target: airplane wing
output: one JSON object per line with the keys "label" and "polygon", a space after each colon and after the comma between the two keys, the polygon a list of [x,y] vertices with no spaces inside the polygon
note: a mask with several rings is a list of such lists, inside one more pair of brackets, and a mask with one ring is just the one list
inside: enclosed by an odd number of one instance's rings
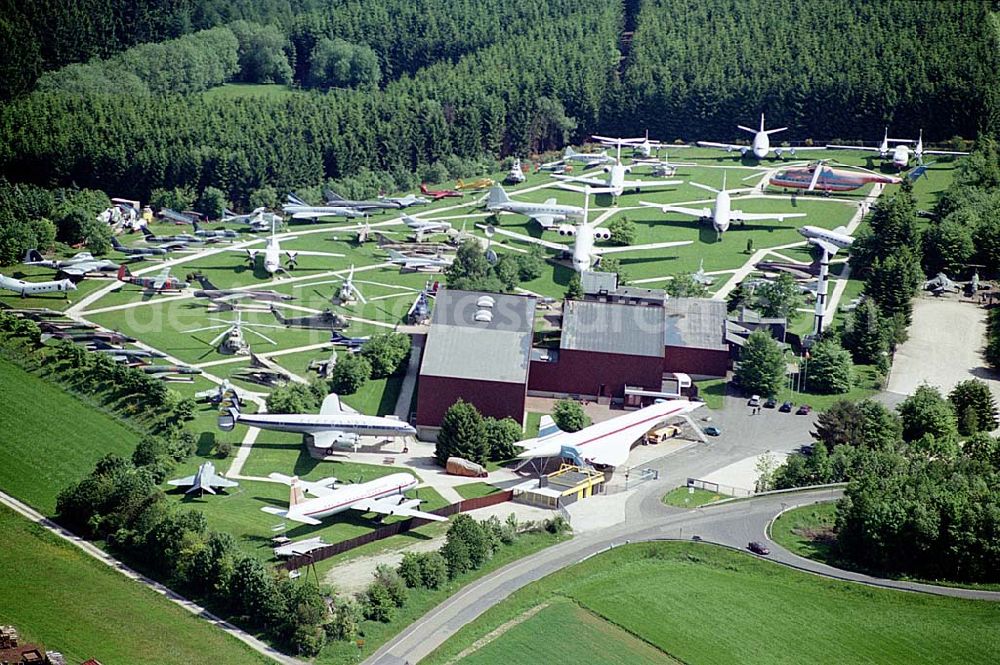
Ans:
{"label": "airplane wing", "polygon": [[170,276],[170,272],[169,267],[165,267],[154,279],[153,288],[157,290],[162,289],[168,280]]}
{"label": "airplane wing", "polygon": [[187,477],[175,479],[167,481],[167,484],[174,486],[189,486],[193,485],[196,479],[196,475],[192,475]]}
{"label": "airplane wing", "polygon": [[386,515],[398,515],[426,519],[434,521],[448,521],[446,517],[414,509],[419,503],[418,499],[409,499],[403,495],[398,495],[383,498],[362,500],[353,504],[349,508],[365,512],[373,512]]}
{"label": "airplane wing", "polygon": [[555,225],[556,223],[554,216],[545,214],[538,214],[534,215],[527,215],[532,219],[538,223],[542,227],[547,229]]}
{"label": "airplane wing", "polygon": [[301,256],[319,256],[328,257],[341,258],[345,257],[345,255],[337,253],[316,251],[300,250],[294,250],[294,253]]}
{"label": "airplane wing", "polygon": [[822,248],[824,250],[831,255],[836,254],[840,248],[836,245],[827,241],[817,238],[809,238],[808,240],[810,243]]}
{"label": "airplane wing", "polygon": [[627,189],[630,188],[634,189],[638,188],[653,187],[660,187],[673,186],[682,184],[683,180],[648,181],[650,180],[625,180],[622,185]]}
{"label": "airplane wing", "polygon": [[333,213],[327,212],[309,211],[311,212],[300,211],[292,214],[292,219],[318,219],[322,217],[326,217],[335,216]]}
{"label": "airplane wing", "polygon": [[731,210],[730,219],[734,221],[769,220],[775,220],[782,221],[788,218],[805,217],[806,213],[749,213],[738,210]]}
{"label": "airplane wing", "polygon": [[921,154],[946,155],[968,155],[971,153],[959,151],[932,150],[931,150],[924,149]]}
{"label": "airplane wing", "polygon": [[659,249],[688,245],[693,243],[693,241],[677,241],[671,242],[654,243],[639,245],[613,246],[607,247],[594,247],[590,250],[592,255],[599,255],[615,253],[627,251],[637,251]]}
{"label": "airplane wing", "polygon": [[667,205],[640,201],[640,205],[647,207],[658,208],[664,213],[673,212],[700,218],[707,218],[712,216],[712,210],[709,208],[692,208],[667,204]]}
{"label": "airplane wing", "polygon": [[240,483],[229,480],[218,474],[216,474],[209,480],[209,485],[214,488],[218,488],[237,487]]}
{"label": "airplane wing", "polygon": [[706,147],[719,148],[729,150],[749,150],[751,146],[744,145],[720,143],[705,141],[696,141],[697,146]]}
{"label": "airplane wing", "polygon": [[604,187],[608,184],[607,179],[596,178],[592,177],[573,176],[569,176],[557,174],[551,174],[553,178],[561,181],[579,183],[591,185],[597,187]]}
{"label": "airplane wing", "polygon": [[81,277],[94,270],[95,268],[95,263],[85,262],[63,267],[59,269],[59,272],[69,276],[77,277]]}
{"label": "airplane wing", "polygon": [[841,145],[827,144],[824,148],[831,149],[844,149],[862,151],[875,152],[879,152],[881,151],[879,147],[852,146],[848,145]]}
{"label": "airplane wing", "polygon": [[[493,231],[498,234],[516,239],[523,242],[539,244],[547,248],[560,252],[567,251],[570,246],[528,236],[497,227]],[[485,229],[485,225],[477,224],[476,228]]]}

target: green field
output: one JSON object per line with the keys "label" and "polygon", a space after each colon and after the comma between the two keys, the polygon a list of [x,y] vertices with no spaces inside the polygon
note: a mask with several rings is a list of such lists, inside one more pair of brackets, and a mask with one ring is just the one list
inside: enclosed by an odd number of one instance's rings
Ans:
{"label": "green field", "polygon": [[873,366],[861,365],[854,365],[854,384],[851,390],[846,393],[834,394],[822,394],[806,391],[801,391],[788,388],[787,386],[775,397],[779,404],[787,400],[797,406],[801,404],[807,404],[815,410],[822,411],[829,409],[833,404],[841,400],[858,401],[873,396],[881,387],[881,377]]}
{"label": "green field", "polygon": [[47,515],[54,514],[56,495],[65,487],[82,479],[92,470],[95,462],[109,452],[129,458],[140,436],[97,406],[83,401],[57,386],[24,370],[5,359],[0,359],[0,402],[4,405],[0,412],[0,432],[4,433],[4,444],[0,446],[0,488]]}
{"label": "green field", "polygon": [[475,482],[456,486],[455,490],[461,495],[463,499],[473,499],[491,495],[501,490],[493,485],[483,482]]}
{"label": "green field", "polygon": [[835,543],[836,503],[819,503],[800,507],[784,512],[772,523],[770,535],[775,542],[797,555],[808,558],[831,562],[832,550]]}
{"label": "green field", "polygon": [[[741,663],[995,663],[1000,657],[1000,646],[995,637],[1000,608],[997,604],[885,590],[821,578],[777,565],[750,555],[704,544],[686,543],[643,543],[619,547],[554,574],[519,591],[464,628],[423,662],[442,664],[501,625],[542,604],[567,599],[630,634],[605,641],[603,650],[617,654],[635,636],[676,660],[695,665]],[[546,657],[536,662],[559,663],[580,662],[572,642],[588,629],[585,621],[569,621],[565,615],[551,619],[543,611],[488,644],[490,659],[474,662],[525,662],[521,634],[554,635],[550,621],[556,621],[564,638],[557,651],[538,643]],[[590,660],[604,663],[598,654]]]}
{"label": "green field", "polygon": [[0,526],[5,542],[0,549],[0,586],[3,590],[3,601],[0,605],[0,624],[14,624],[26,641],[37,641],[49,649],[62,652],[69,662],[78,663],[88,658],[96,658],[106,665],[200,663],[239,664],[271,662],[197,616],[175,605],[162,596],[85,555],[76,548],[2,506],[0,510]]}
{"label": "green field", "polygon": [[695,488],[693,492],[689,491],[689,487],[679,487],[672,490],[663,496],[662,500],[664,504],[675,507],[684,508],[696,508],[700,506],[727,498],[728,496],[702,489]]}
{"label": "green field", "polygon": [[610,622],[564,598],[557,598],[526,620],[511,627],[503,633],[502,638],[468,654],[459,661],[464,665],[490,665],[504,662],[569,663],[598,662],[609,665],[630,665],[637,664],[666,665],[680,662]]}

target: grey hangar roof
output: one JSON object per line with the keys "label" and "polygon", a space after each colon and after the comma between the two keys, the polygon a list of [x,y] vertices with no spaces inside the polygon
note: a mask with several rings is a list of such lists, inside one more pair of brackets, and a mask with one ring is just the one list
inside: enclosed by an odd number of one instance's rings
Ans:
{"label": "grey hangar roof", "polygon": [[594,301],[570,301],[565,302],[563,313],[563,325],[560,349],[663,358],[664,350],[664,310],[660,307],[632,305]]}

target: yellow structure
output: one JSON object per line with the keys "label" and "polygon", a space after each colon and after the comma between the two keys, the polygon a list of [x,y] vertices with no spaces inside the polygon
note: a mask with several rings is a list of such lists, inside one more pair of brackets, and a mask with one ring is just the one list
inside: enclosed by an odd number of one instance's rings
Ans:
{"label": "yellow structure", "polygon": [[591,469],[563,463],[558,470],[545,476],[538,480],[532,480],[514,488],[516,500],[538,506],[552,509],[593,495],[600,492],[606,480],[604,473]]}

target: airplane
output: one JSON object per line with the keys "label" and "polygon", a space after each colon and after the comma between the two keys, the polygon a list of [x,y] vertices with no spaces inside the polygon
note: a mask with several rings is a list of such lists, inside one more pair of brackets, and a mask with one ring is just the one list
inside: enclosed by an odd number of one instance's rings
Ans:
{"label": "airplane", "polygon": [[6,277],[0,273],[0,288],[18,293],[22,298],[46,293],[63,292],[68,299],[68,291],[76,290],[76,284],[70,279],[36,282],[32,282]]}
{"label": "airplane", "polygon": [[[558,204],[555,198],[551,198],[542,203],[515,201],[511,200],[504,189],[500,185],[496,185],[490,189],[486,204],[486,209],[491,212],[510,212],[527,216],[536,221],[544,229],[549,229],[557,223],[569,220],[580,220],[583,216],[583,207]],[[596,189],[590,191],[596,194]]]}
{"label": "airplane", "polygon": [[405,208],[417,205],[426,205],[430,203],[429,199],[411,194],[409,194],[402,197],[396,197],[380,196],[379,199],[393,204],[400,208]]}
{"label": "airplane", "polygon": [[[266,272],[272,275],[281,270],[287,270],[281,266],[281,253],[280,244],[275,232],[274,226],[271,228],[271,235],[265,240],[265,247],[263,251],[263,265]],[[290,252],[286,252],[288,270],[294,268],[297,264],[297,260],[298,252]],[[251,266],[255,264],[257,258],[258,250],[246,249],[247,261]]]}
{"label": "airplane", "polygon": [[[291,380],[290,375],[283,370],[264,367],[258,367],[252,366],[244,368],[232,373],[232,378],[269,387],[283,386],[288,384]],[[250,357],[255,357],[252,353]]]}
{"label": "airplane", "polygon": [[[287,509],[281,509],[274,506],[261,507],[262,511],[296,522],[312,525],[321,525],[321,519],[348,510],[357,510],[364,513],[378,513],[384,515],[398,515],[436,521],[447,521],[446,517],[418,510],[420,499],[408,499],[403,492],[417,487],[419,481],[409,473],[396,473],[364,483],[337,486],[337,478],[328,478],[313,483],[273,472],[269,477],[290,486],[289,504]],[[305,498],[306,491],[316,498]]]}
{"label": "airplane", "polygon": [[345,318],[335,313],[328,309],[321,313],[317,314],[295,317],[287,317],[282,314],[278,307],[272,304],[270,310],[278,321],[287,327],[297,327],[309,329],[325,329],[329,330],[344,329],[350,324]]}
{"label": "airplane", "polygon": [[705,286],[711,286],[715,281],[715,277],[711,275],[706,274],[704,270],[704,262],[701,258],[698,271],[691,274],[691,279],[697,284]]}
{"label": "airplane", "polygon": [[49,268],[57,270],[57,275],[62,274],[78,280],[82,279],[89,273],[118,270],[119,264],[106,259],[96,259],[90,252],[81,252],[66,260],[45,260],[37,249],[27,249],[23,262],[26,265]]}
{"label": "airplane", "polygon": [[238,395],[241,390],[232,385],[228,379],[223,378],[221,383],[211,388],[194,393],[195,400],[199,402],[208,402],[214,405],[221,404],[229,398],[230,393]]}
{"label": "airplane", "polygon": [[323,401],[319,414],[275,414],[269,413],[243,414],[240,409],[241,399],[236,395],[230,395],[231,405],[219,416],[218,427],[224,431],[231,431],[237,423],[265,430],[298,433],[308,436],[316,448],[327,449],[338,443],[356,445],[361,436],[380,437],[402,437],[415,435],[415,429],[404,421],[386,417],[363,415],[343,404],[337,394],[331,393]]}
{"label": "airplane", "polygon": [[144,373],[153,375],[166,374],[174,374],[195,375],[202,374],[203,370],[196,367],[184,365],[150,365],[140,368]]}
{"label": "airplane", "polygon": [[273,550],[275,558],[286,558],[308,554],[310,552],[329,545],[321,536],[287,543],[277,546]]}
{"label": "airplane", "polygon": [[342,345],[352,348],[359,348],[371,338],[369,336],[349,337],[344,335],[338,331],[334,331],[331,335],[331,343]]}
{"label": "airplane", "polygon": [[189,283],[175,278],[170,274],[170,267],[164,267],[156,277],[145,277],[132,275],[126,266],[122,265],[119,269],[117,275],[117,279],[122,282],[139,286],[155,292],[160,292],[166,290],[175,290],[179,291],[188,288]]}
{"label": "airplane", "polygon": [[202,495],[206,492],[216,495],[216,489],[222,489],[239,486],[238,482],[227,479],[220,474],[216,473],[214,465],[211,461],[207,461],[200,465],[195,475],[166,481],[169,485],[181,487],[189,487],[185,493],[189,494],[197,491]]}
{"label": "airplane", "polygon": [[521,162],[520,158],[515,158],[504,180],[504,184],[516,185],[524,182],[526,178]]}
{"label": "airplane", "polygon": [[[282,207],[283,212],[290,215],[294,219],[311,219],[315,221],[324,217],[343,217],[348,219],[361,218],[366,216],[365,212],[357,208],[344,205],[311,206],[293,194],[287,194],[287,201]],[[393,204],[391,207],[400,207]]]}
{"label": "airplane", "polygon": [[486,189],[493,186],[495,182],[492,178],[484,177],[467,182],[457,179],[455,189],[459,191],[472,191]]}
{"label": "airplane", "polygon": [[449,197],[461,197],[465,195],[461,192],[456,190],[445,189],[439,190],[429,190],[423,182],[420,186],[420,191],[423,195],[431,197],[435,201]]}
{"label": "airplane", "polygon": [[340,206],[362,211],[376,209],[399,209],[403,207],[400,203],[389,200],[351,200],[345,199],[334,191],[328,189],[323,191],[327,200],[326,204],[332,206]]}
{"label": "airplane", "polygon": [[353,281],[355,267],[352,263],[348,276],[343,282],[338,292],[338,299],[342,304],[351,302],[356,299],[361,301],[362,305],[368,303]]}
{"label": "airplane", "polygon": [[282,222],[281,216],[274,213],[267,212],[265,207],[258,207],[250,213],[243,215],[239,215],[229,209],[225,209],[221,222],[226,223],[231,222],[247,224],[253,232],[265,231]]}
{"label": "airplane", "polygon": [[[633,189],[637,192],[644,188],[673,186],[683,183],[679,180],[652,181],[630,180],[625,179],[626,173],[631,173],[631,167],[623,165],[620,160],[621,144],[618,148],[618,160],[609,166],[605,167],[606,177],[588,177],[570,176],[554,174],[553,177],[563,182],[581,183],[598,188],[605,189],[615,197],[621,196],[626,188]],[[582,191],[578,188],[562,184],[559,187],[576,191]],[[599,190],[591,189],[592,194]]]}
{"label": "airplane", "polygon": [[899,178],[885,175],[859,167],[853,167],[849,170],[833,168],[825,165],[831,160],[820,160],[806,167],[790,168],[776,172],[769,178],[769,185],[776,187],[828,192],[852,191],[870,183],[897,184],[903,181]]}
{"label": "airplane", "polygon": [[454,261],[454,257],[446,255],[426,256],[417,256],[407,255],[395,250],[389,249],[389,262],[400,265],[403,270],[426,271],[438,271],[449,267]]}
{"label": "airplane", "polygon": [[416,217],[403,214],[402,217],[404,223],[411,229],[419,234],[434,233],[446,233],[452,229],[451,223],[446,221],[428,220],[420,219]]}
{"label": "airplane", "polygon": [[237,239],[240,235],[236,230],[227,228],[211,229],[201,229],[198,224],[197,220],[192,220],[193,229],[196,236],[209,240]]}
{"label": "airplane", "polygon": [[583,168],[587,168],[615,162],[615,158],[609,155],[604,151],[600,153],[578,153],[572,147],[567,146],[564,152],[562,162],[577,162],[583,164]]}
{"label": "airplane", "polygon": [[667,154],[663,154],[663,159],[658,158],[650,159],[635,159],[632,163],[633,168],[639,166],[650,167],[652,175],[658,177],[671,177],[677,174],[679,168],[697,166],[697,164],[692,162],[670,162]]}
{"label": "airplane", "polygon": [[[594,247],[595,240],[608,240],[612,237],[609,230],[589,223],[588,219],[590,191],[585,191],[584,217],[579,225],[560,225],[557,230],[560,235],[567,236],[575,236],[572,254],[572,262],[574,270],[580,273],[591,270],[596,259],[605,254],[632,251],[660,249],[692,244],[692,241],[682,241],[608,247]],[[548,247],[565,251],[565,246],[554,243],[544,243]]]}
{"label": "airplane", "polygon": [[144,362],[151,358],[157,358],[164,357],[163,353],[142,349],[135,349],[115,348],[102,341],[98,340],[92,343],[98,347],[92,349],[93,352],[111,356],[115,361]]}
{"label": "airplane", "polygon": [[113,249],[119,252],[138,259],[147,258],[153,256],[162,256],[167,254],[168,250],[162,247],[129,247],[122,244],[116,236],[112,236],[111,241]]}
{"label": "airplane", "polygon": [[516,443],[526,449],[517,456],[525,459],[558,456],[571,459],[578,465],[587,464],[604,467],[619,467],[627,461],[632,444],[641,438],[644,434],[669,418],[683,416],[700,407],[704,403],[685,400],[660,401],[635,411],[595,424],[573,433],[564,432],[557,427],[550,416],[543,416],[538,437]]}
{"label": "airplane", "polygon": [[[740,125],[736,126],[742,130],[754,134],[751,146],[703,141],[697,141],[697,146],[721,148],[731,152],[737,149],[740,153],[741,157],[750,152],[758,160],[765,159],[772,150],[769,135],[788,130],[787,126],[769,130],[765,129],[764,113],[761,117],[760,129],[754,129]],[[773,148],[776,158],[780,158],[786,151],[791,155],[795,155],[795,148],[785,148],[777,147]]]}
{"label": "airplane", "polygon": [[[888,128],[886,127],[884,138],[878,147],[853,146],[836,144],[826,145],[830,149],[844,149],[861,151],[878,152],[881,159],[886,159],[890,153],[890,143],[896,143],[891,152],[891,160],[894,166],[901,170],[905,169],[909,164],[911,152],[908,144],[915,142],[911,139],[897,139],[888,137]],[[921,128],[917,142],[912,151],[919,165],[923,165],[923,155],[927,154],[936,155],[953,155],[960,156],[969,154],[968,152],[935,150],[925,150],[923,145]]]}
{"label": "airplane", "polygon": [[195,298],[207,298],[214,302],[229,302],[242,299],[265,301],[270,302],[295,300],[294,296],[276,291],[263,289],[219,289],[204,275],[200,273],[195,273],[191,276],[201,284],[202,288],[193,292]]}
{"label": "airplane", "polygon": [[714,228],[719,236],[729,228],[732,222],[742,222],[754,220],[773,220],[782,221],[788,218],[804,217],[806,213],[749,213],[731,208],[731,194],[742,190],[726,190],[726,177],[724,173],[722,189],[717,189],[698,183],[692,182],[688,183],[693,186],[716,194],[715,202],[713,208],[691,208],[669,204],[662,204],[640,201],[640,205],[648,207],[658,208],[664,213],[674,212],[699,218],[703,220],[711,220]]}
{"label": "airplane", "polygon": [[942,295],[946,292],[957,292],[961,290],[959,286],[945,274],[940,271],[934,278],[924,282],[923,288],[930,291],[935,295]]}
{"label": "airplane", "polygon": [[819,276],[820,271],[820,266],[818,260],[808,264],[789,263],[770,261],[761,261],[754,265],[754,269],[764,272],[785,272],[791,275],[797,279],[808,279]]}
{"label": "airplane", "polygon": [[229,320],[209,317],[209,321],[216,321],[218,325],[207,326],[181,332],[188,334],[210,330],[224,329],[224,330],[207,344],[213,347],[217,346],[219,353],[226,354],[236,354],[245,355],[249,354],[250,346],[244,334],[244,328],[249,332],[274,345],[278,344],[273,340],[252,328],[259,327],[282,329],[278,326],[269,324],[247,323],[242,322],[242,310],[236,309],[236,320]]}
{"label": "airplane", "polygon": [[623,138],[607,137],[594,135],[591,138],[599,142],[603,145],[611,147],[618,146],[618,147],[625,146],[632,147],[634,156],[648,158],[652,155],[653,151],[666,146],[658,141],[650,141],[647,130],[645,137],[631,138]]}
{"label": "airplane", "polygon": [[204,240],[190,234],[180,234],[161,236],[153,234],[147,226],[143,225],[141,228],[145,242],[158,244],[165,249],[169,250],[178,249],[186,249],[188,244],[193,243],[203,243]]}
{"label": "airplane", "polygon": [[840,226],[831,231],[820,227],[806,225],[798,229],[798,232],[809,240],[809,242],[820,247],[830,254],[835,254],[841,249],[849,249],[855,239],[848,234],[846,227]]}

